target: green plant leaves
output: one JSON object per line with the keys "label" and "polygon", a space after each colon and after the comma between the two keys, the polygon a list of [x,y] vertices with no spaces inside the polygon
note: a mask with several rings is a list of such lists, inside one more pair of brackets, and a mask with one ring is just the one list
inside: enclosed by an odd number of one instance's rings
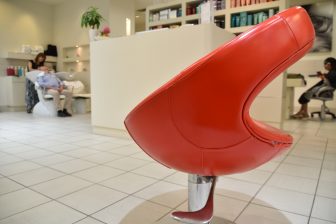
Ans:
{"label": "green plant leaves", "polygon": [[87,11],[84,12],[81,19],[81,27],[89,27],[93,29],[95,28],[99,29],[102,20],[104,20],[104,19],[100,13],[98,12],[98,8],[92,6],[88,8]]}

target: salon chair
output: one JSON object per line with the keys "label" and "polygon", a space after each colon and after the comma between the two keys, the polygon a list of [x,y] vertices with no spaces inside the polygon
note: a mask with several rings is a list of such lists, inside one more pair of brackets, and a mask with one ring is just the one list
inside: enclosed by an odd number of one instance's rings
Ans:
{"label": "salon chair", "polygon": [[311,113],[311,117],[314,117],[315,114],[319,114],[318,115],[321,120],[325,120],[327,114],[328,115],[329,115],[333,118],[331,119],[336,119],[336,117],[334,113],[330,112],[329,108],[326,105],[326,101],[331,101],[333,100],[335,88],[334,88],[330,86],[326,86],[319,89],[319,91],[310,99],[318,100],[322,101],[322,103],[320,111],[316,111]]}
{"label": "salon chair", "polygon": [[217,176],[232,174],[251,170],[267,162],[286,149],[292,144],[292,137],[278,129],[253,119],[249,114],[250,106],[258,94],[275,78],[284,70],[302,57],[311,48],[314,38],[314,31],[310,19],[305,10],[300,7],[294,7],[278,14],[240,35],[228,43],[221,46],[196,62],[155,91],[136,106],[127,116],[124,123],[133,140],[153,159],[167,167],[189,173],[189,212],[172,212],[173,218],[186,223],[210,223],[213,215],[213,195]]}

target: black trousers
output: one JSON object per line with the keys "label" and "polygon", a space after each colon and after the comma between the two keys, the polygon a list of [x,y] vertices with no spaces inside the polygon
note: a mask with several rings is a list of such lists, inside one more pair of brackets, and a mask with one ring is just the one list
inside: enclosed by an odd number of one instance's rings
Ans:
{"label": "black trousers", "polygon": [[302,106],[302,104],[306,104],[310,102],[310,100],[318,90],[320,88],[316,88],[321,86],[322,87],[324,83],[322,79],[321,81],[320,81],[316,84],[303,93],[298,100],[298,101]]}

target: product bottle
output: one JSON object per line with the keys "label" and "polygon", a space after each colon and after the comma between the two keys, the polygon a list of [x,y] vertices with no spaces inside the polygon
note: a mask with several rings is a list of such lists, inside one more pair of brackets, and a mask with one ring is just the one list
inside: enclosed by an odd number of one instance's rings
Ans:
{"label": "product bottle", "polygon": [[17,66],[14,66],[14,75],[17,76],[18,74]]}

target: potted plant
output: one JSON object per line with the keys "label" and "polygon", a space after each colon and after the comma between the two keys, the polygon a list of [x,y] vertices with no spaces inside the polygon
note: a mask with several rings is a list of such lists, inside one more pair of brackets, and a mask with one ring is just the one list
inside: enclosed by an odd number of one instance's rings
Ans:
{"label": "potted plant", "polygon": [[90,41],[93,41],[95,37],[96,36],[101,23],[104,19],[100,13],[98,12],[98,8],[91,6],[83,13],[81,20],[81,27],[88,27],[90,28],[89,33]]}

